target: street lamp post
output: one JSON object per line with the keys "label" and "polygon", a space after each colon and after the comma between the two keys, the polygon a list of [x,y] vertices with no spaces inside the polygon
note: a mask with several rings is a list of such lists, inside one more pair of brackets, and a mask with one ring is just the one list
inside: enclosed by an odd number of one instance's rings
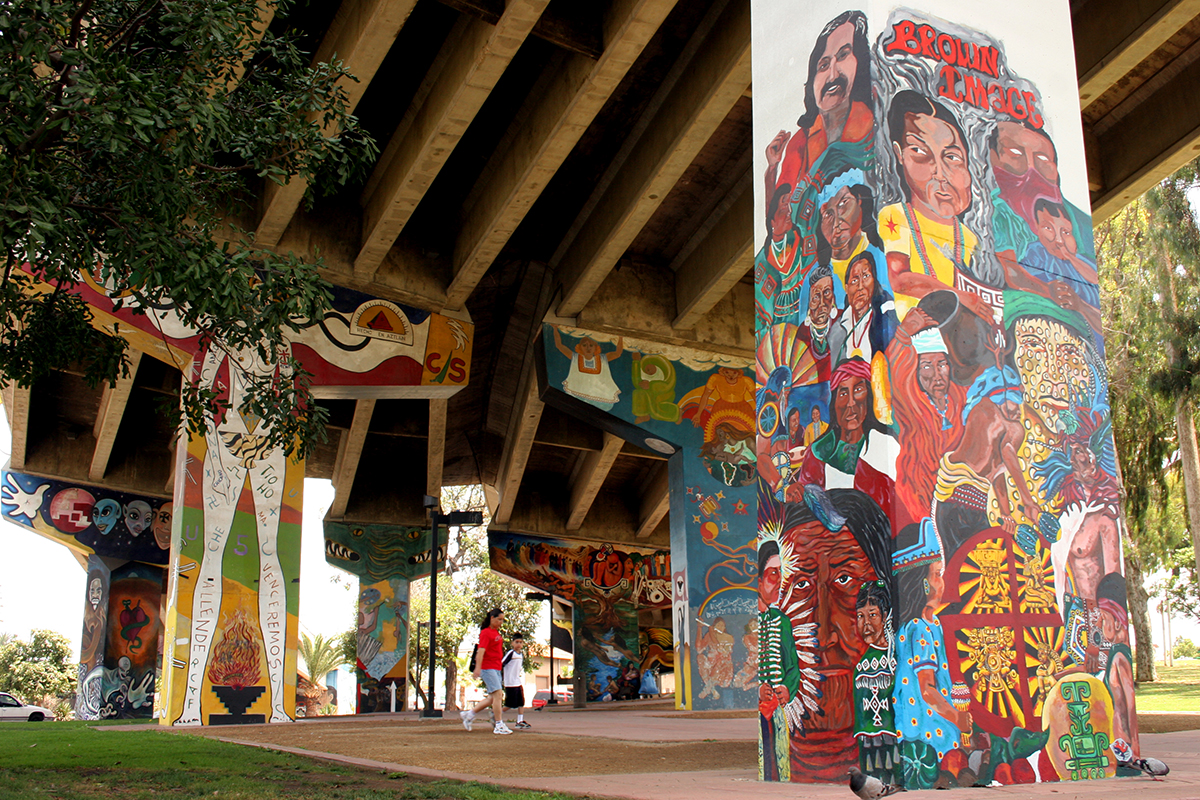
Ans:
{"label": "street lamp post", "polygon": [[443,712],[434,708],[435,658],[437,650],[434,646],[437,624],[436,615],[438,556],[438,527],[444,523],[447,527],[481,525],[483,521],[482,511],[454,511],[444,514],[440,512],[438,498],[426,494],[423,499],[423,504],[430,512],[431,521],[430,568],[430,631],[428,692],[426,706],[421,716],[425,718],[441,718]]}
{"label": "street lamp post", "polygon": [[548,640],[550,663],[549,686],[549,697],[547,701],[548,704],[557,704],[557,700],[555,692],[555,667],[553,651],[553,595],[539,592],[528,592],[525,596],[526,600],[533,601],[549,601],[549,618],[550,626]]}

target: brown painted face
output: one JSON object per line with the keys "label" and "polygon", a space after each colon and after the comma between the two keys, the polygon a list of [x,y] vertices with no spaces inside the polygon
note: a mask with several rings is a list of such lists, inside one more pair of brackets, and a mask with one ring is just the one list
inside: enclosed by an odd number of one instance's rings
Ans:
{"label": "brown painted face", "polygon": [[1097,476],[1097,461],[1095,455],[1088,447],[1081,445],[1074,445],[1071,450],[1070,460],[1076,479],[1086,486],[1090,486],[1095,483]]}
{"label": "brown painted face", "polygon": [[851,376],[844,381],[834,390],[833,413],[844,439],[855,439],[861,432],[867,416],[867,402],[869,398],[869,385],[866,379],[858,376]]}
{"label": "brown painted face", "polygon": [[848,22],[834,30],[827,40],[813,77],[813,90],[818,108],[822,113],[829,113],[850,106],[850,91],[854,84],[859,64],[853,50],[854,34],[854,25]]}
{"label": "brown painted face", "polygon": [[758,591],[761,602],[765,606],[771,606],[777,604],[781,580],[781,560],[777,554],[769,557],[762,571],[758,577]]}
{"label": "brown painted face", "polygon": [[599,346],[591,337],[582,339],[576,346],[576,352],[584,358],[589,359],[594,358],[599,352]]}
{"label": "brown painted face", "polygon": [[859,258],[852,263],[848,269],[846,287],[847,302],[854,311],[855,319],[860,319],[869,311],[872,298],[875,292],[876,283],[868,262],[865,258]]}
{"label": "brown painted face", "polygon": [[967,150],[956,129],[945,121],[931,115],[910,113],[906,115],[903,146],[896,145],[896,154],[910,190],[912,205],[932,219],[948,222],[967,209],[970,203],[972,180],[967,161]]}
{"label": "brown painted face", "polygon": [[740,370],[728,367],[720,367],[718,371],[728,384],[734,385],[740,380],[743,374]]}
{"label": "brown painted face", "polygon": [[944,564],[941,560],[930,563],[926,580],[929,588],[927,595],[926,604],[927,609],[936,609],[941,605],[945,587],[944,576]]}
{"label": "brown painted face", "polygon": [[862,228],[862,207],[857,197],[850,191],[849,187],[842,187],[834,196],[821,207],[820,216],[820,227],[822,234],[833,250],[836,258],[845,258],[840,253],[858,241]]}
{"label": "brown painted face", "polygon": [[792,600],[814,610],[817,625],[818,657],[815,667],[824,677],[822,685],[824,717],[816,718],[816,730],[849,729],[853,722],[852,695],[853,668],[866,649],[858,629],[856,605],[858,589],[863,583],[877,578],[870,562],[849,528],[830,532],[820,521],[812,520],[785,530],[782,538],[790,544],[795,560],[789,578]]}
{"label": "brown painted face", "polygon": [[881,650],[886,649],[887,643],[884,631],[884,615],[881,608],[877,605],[869,603],[857,609],[856,616],[857,630],[862,640],[867,644]]}
{"label": "brown painted face", "polygon": [[917,375],[918,385],[933,401],[938,408],[944,408],[948,392],[950,368],[946,353],[923,353],[918,355],[917,368]]}
{"label": "brown painted face", "polygon": [[782,237],[784,233],[794,227],[791,219],[790,210],[790,195],[784,193],[779,199],[772,217],[772,229],[773,233],[776,238]]}
{"label": "brown painted face", "polygon": [[832,277],[824,277],[814,282],[810,289],[808,316],[812,325],[821,328],[828,324],[834,304],[834,294]]}
{"label": "brown painted face", "polygon": [[1061,217],[1054,216],[1044,208],[1037,212],[1037,224],[1036,231],[1038,238],[1049,254],[1061,260],[1066,260],[1077,252],[1077,244],[1074,235],[1072,225],[1065,215]]}

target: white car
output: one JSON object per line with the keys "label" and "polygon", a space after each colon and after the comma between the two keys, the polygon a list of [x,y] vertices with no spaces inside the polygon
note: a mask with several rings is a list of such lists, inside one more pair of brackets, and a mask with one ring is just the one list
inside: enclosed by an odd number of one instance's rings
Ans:
{"label": "white car", "polygon": [[28,721],[35,722],[55,719],[54,713],[48,709],[42,707],[25,704],[10,694],[0,692],[0,721]]}

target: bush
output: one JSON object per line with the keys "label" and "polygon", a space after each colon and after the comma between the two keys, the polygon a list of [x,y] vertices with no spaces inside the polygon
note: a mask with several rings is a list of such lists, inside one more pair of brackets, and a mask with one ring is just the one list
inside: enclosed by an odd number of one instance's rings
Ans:
{"label": "bush", "polygon": [[1178,658],[1195,658],[1200,652],[1196,644],[1192,642],[1188,637],[1177,637],[1173,648],[1173,657]]}

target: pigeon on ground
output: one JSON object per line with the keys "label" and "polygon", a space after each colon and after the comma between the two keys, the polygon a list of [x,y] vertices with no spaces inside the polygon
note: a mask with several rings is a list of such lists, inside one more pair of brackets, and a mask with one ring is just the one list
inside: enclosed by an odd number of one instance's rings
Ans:
{"label": "pigeon on ground", "polygon": [[1169,774],[1169,766],[1159,759],[1151,758],[1139,758],[1128,762],[1128,766],[1138,769],[1150,776],[1155,777],[1163,776]]}
{"label": "pigeon on ground", "polygon": [[851,767],[848,771],[850,778],[849,784],[852,791],[863,800],[874,800],[904,791],[904,788],[893,784],[885,784],[877,778],[864,774],[856,767]]}

